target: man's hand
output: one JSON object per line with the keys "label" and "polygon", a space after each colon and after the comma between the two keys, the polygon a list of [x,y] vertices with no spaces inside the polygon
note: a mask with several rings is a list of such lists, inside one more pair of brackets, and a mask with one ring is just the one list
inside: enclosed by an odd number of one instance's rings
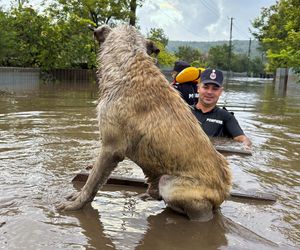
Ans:
{"label": "man's hand", "polygon": [[248,137],[244,135],[242,135],[232,138],[236,141],[243,143],[244,149],[247,150],[251,150],[252,148],[252,143]]}

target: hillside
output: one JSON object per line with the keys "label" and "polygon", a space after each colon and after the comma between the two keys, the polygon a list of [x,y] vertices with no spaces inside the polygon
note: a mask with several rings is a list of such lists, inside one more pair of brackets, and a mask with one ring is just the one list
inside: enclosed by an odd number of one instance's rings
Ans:
{"label": "hillside", "polygon": [[[193,48],[198,48],[203,53],[207,53],[210,48],[219,45],[227,44],[230,42],[226,41],[220,41],[206,42],[186,41],[169,41],[167,48],[170,51],[176,51],[179,46],[189,46]],[[249,42],[250,41],[244,40],[234,40],[232,41],[233,49],[234,53],[239,54],[248,54]],[[251,58],[253,58],[257,56],[261,56],[261,52],[258,49],[258,41],[254,40],[251,43]]]}

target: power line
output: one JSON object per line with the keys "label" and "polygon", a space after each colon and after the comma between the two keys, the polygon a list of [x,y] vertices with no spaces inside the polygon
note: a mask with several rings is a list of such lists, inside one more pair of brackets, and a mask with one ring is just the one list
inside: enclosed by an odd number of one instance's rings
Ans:
{"label": "power line", "polygon": [[[217,10],[213,7],[212,8],[211,2],[204,0],[200,0],[202,1],[199,1],[206,9],[214,15],[218,17],[219,19],[220,15]],[[240,34],[243,37],[248,40],[250,35],[245,33],[239,25],[235,23],[233,26],[237,31],[236,33]],[[179,25],[182,27],[190,33],[191,33],[196,36],[202,39],[204,39],[189,29],[182,25]],[[164,13],[163,14],[169,17],[175,21],[177,21],[172,17],[170,16],[159,8],[160,11]],[[171,1],[166,0],[166,2],[172,6],[174,3],[169,2]]]}
{"label": "power line", "polygon": [[215,15],[219,18],[220,16],[218,12],[219,11],[217,11],[209,6],[207,2],[204,0],[200,1],[201,4],[205,7],[207,7],[205,8],[211,12],[211,13]]}
{"label": "power line", "polygon": [[[216,10],[215,6],[216,6],[215,2],[214,4],[213,1],[202,0],[203,1],[209,6],[211,6],[209,7],[215,10]],[[200,0],[200,1],[201,1],[201,0]]]}
{"label": "power line", "polygon": [[[206,39],[202,36],[201,38],[201,36],[190,29],[189,29],[185,26],[180,23],[178,23],[178,20],[177,20],[173,17],[169,15],[165,12],[159,8],[157,9],[166,16],[173,20],[174,21],[185,30],[190,33],[199,38],[203,40],[204,40]],[[200,2],[209,10],[209,11],[218,17],[220,16],[216,11],[209,7],[205,1],[204,1],[205,3]],[[166,2],[172,6],[174,4],[172,3],[167,0],[164,2]],[[154,3],[156,2],[153,1],[148,1]]]}
{"label": "power line", "polygon": [[245,33],[242,29],[241,27],[236,24],[233,24],[234,28],[236,28],[239,34],[247,39],[249,39],[250,35]]}
{"label": "power line", "polygon": [[[201,0],[200,3],[207,9],[212,13],[218,17],[219,17],[219,13],[216,12],[218,12],[213,6],[212,8],[211,2],[205,0]],[[236,32],[243,36],[247,39],[249,39],[249,34],[246,34],[238,24],[233,24],[233,26],[240,32]]]}
{"label": "power line", "polygon": [[[159,8],[158,10],[166,16],[174,21],[177,21],[175,22],[185,30],[199,38],[204,40],[203,37],[199,36],[199,34],[198,34],[193,31],[189,29],[185,26],[178,22],[178,20],[177,20],[173,17],[169,15],[165,12]],[[167,2],[170,4],[168,1]]]}

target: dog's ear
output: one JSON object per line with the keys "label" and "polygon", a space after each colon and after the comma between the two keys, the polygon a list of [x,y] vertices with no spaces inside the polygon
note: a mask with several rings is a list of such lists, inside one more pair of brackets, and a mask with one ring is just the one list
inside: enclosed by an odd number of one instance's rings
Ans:
{"label": "dog's ear", "polygon": [[103,25],[94,30],[94,37],[99,43],[103,43],[107,37],[111,30],[111,28],[107,25]]}
{"label": "dog's ear", "polygon": [[149,40],[147,40],[146,43],[147,54],[150,55],[154,53],[156,55],[158,55],[160,51],[159,48],[155,45],[153,41]]}

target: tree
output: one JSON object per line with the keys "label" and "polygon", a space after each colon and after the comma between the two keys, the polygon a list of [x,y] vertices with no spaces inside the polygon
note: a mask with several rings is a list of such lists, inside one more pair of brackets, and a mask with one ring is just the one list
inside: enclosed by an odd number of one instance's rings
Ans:
{"label": "tree", "polygon": [[235,72],[247,72],[248,68],[249,60],[248,61],[248,56],[245,54],[236,54],[232,53],[231,64],[231,70]]}
{"label": "tree", "polygon": [[189,46],[179,46],[177,51],[175,53],[176,56],[180,59],[190,63],[191,64],[195,61],[196,61],[200,64],[202,64],[202,68],[205,63],[204,62],[204,56],[202,55],[200,50],[198,49],[193,48]]}
{"label": "tree", "polygon": [[52,66],[63,68],[76,67],[93,68],[96,64],[96,49],[90,27],[97,27],[103,24],[108,24],[113,26],[120,22],[135,22],[136,19],[135,14],[136,7],[142,5],[143,0],[118,0],[120,1],[108,0],[57,0],[53,2],[47,10],[48,14],[54,22],[53,23],[54,30],[58,31],[57,36],[56,44],[60,48],[57,56],[58,60]]}
{"label": "tree", "polygon": [[13,7],[8,13],[0,11],[0,66],[38,67],[45,70],[53,68],[59,68],[82,67],[82,66],[90,68],[95,66],[96,57],[95,53],[94,44],[91,31],[86,27],[86,23],[72,15],[69,15],[68,19],[56,19],[56,23],[43,13],[39,13],[30,7],[26,7],[22,4],[18,4],[17,7]]}
{"label": "tree", "polygon": [[209,50],[208,56],[207,63],[209,67],[216,68],[224,70],[228,70],[228,57],[229,45],[225,44],[221,45],[220,45],[212,47]]}
{"label": "tree", "polygon": [[81,19],[92,26],[97,27],[103,24],[108,24],[112,26],[116,25],[120,22],[124,22],[135,24],[136,20],[135,13],[137,6],[142,6],[143,0],[117,0],[119,1],[111,0],[56,0],[50,6],[48,10],[53,16],[60,19],[64,18],[65,20],[70,14],[77,16],[78,19]]}
{"label": "tree", "polygon": [[264,72],[264,65],[263,61],[261,57],[255,57],[254,59],[250,60],[249,71],[250,72],[252,72],[254,76],[258,76],[262,73]]}
{"label": "tree", "polygon": [[168,38],[165,34],[163,30],[164,29],[156,28],[152,28],[147,36],[148,39],[152,40],[155,44],[160,50],[160,54],[159,52],[157,59],[158,59],[158,64],[163,67],[166,66],[172,66],[176,60],[177,59],[175,55],[167,51],[166,47],[168,43]]}
{"label": "tree", "polygon": [[[68,20],[62,20],[59,22],[48,27],[48,29],[44,31],[45,33],[45,39],[51,39],[48,42],[50,48],[43,54],[43,64],[42,64],[45,69],[56,68],[91,68],[95,67],[96,63],[96,49],[94,45],[93,35],[92,31],[86,28],[86,24],[80,19],[73,15],[71,15]],[[51,63],[53,64],[49,64],[48,61]]]}
{"label": "tree", "polygon": [[48,23],[47,18],[37,13],[34,9],[27,7],[22,7],[22,5],[18,5],[20,6],[12,9],[10,14],[7,15],[7,22],[5,25],[1,24],[1,27],[6,26],[6,33],[5,37],[9,37],[11,39],[6,47],[8,47],[9,50],[5,57],[5,64],[7,65],[29,67],[39,67],[38,55],[42,49],[43,45],[42,38],[42,32],[44,28]]}
{"label": "tree", "polygon": [[136,0],[131,0],[130,3],[130,13],[129,20],[130,18],[129,23],[130,25],[135,26],[136,24],[136,14],[137,4]]}
{"label": "tree", "polygon": [[[31,7],[25,7],[29,5],[27,0],[17,0],[15,6],[7,12],[0,10],[0,65],[2,66],[38,67],[46,71],[55,68],[92,68],[96,66],[96,51],[97,47],[93,39],[93,34],[91,30],[88,26],[96,27],[105,23],[113,26],[121,22],[135,22],[135,8],[142,5],[145,0],[122,0],[118,1],[112,0],[54,0],[48,8],[43,12],[38,12]],[[161,51],[157,58],[160,66],[172,66],[177,59],[175,55],[167,51],[166,46],[168,43],[168,39],[163,30],[154,28],[150,30],[149,38],[154,41]]]}
{"label": "tree", "polygon": [[152,41],[161,43],[162,46],[166,47],[168,43],[169,39],[168,38],[165,34],[163,29],[159,28],[151,28],[149,34],[147,34],[148,39],[152,40]]}
{"label": "tree", "polygon": [[47,70],[53,68],[93,68],[96,64],[96,47],[93,38],[93,34],[91,30],[88,26],[96,27],[102,24],[107,23],[113,26],[120,22],[132,22],[136,20],[134,7],[141,6],[144,0],[70,0],[56,0],[52,1],[50,6],[41,13],[28,6],[29,0],[14,0],[11,9],[6,12],[0,9],[0,65],[5,66],[38,67]]}
{"label": "tree", "polygon": [[14,50],[16,37],[15,36],[15,32],[11,30],[11,21],[8,15],[4,11],[0,9],[0,66],[10,66],[8,59],[13,57],[14,53],[15,54]]}
{"label": "tree", "polygon": [[300,72],[300,46],[299,48],[300,40],[300,4],[299,0],[282,0],[268,8],[264,8],[261,13],[261,16],[255,19],[252,24],[256,30],[251,33],[261,42],[263,50],[266,52],[269,63],[267,69],[274,71],[279,67],[292,67],[298,72]]}
{"label": "tree", "polygon": [[129,20],[129,24],[133,26],[136,26],[136,19],[137,19],[136,15],[136,11],[137,7],[141,7],[144,1],[145,0],[136,1],[138,0],[130,0],[130,9]]}

